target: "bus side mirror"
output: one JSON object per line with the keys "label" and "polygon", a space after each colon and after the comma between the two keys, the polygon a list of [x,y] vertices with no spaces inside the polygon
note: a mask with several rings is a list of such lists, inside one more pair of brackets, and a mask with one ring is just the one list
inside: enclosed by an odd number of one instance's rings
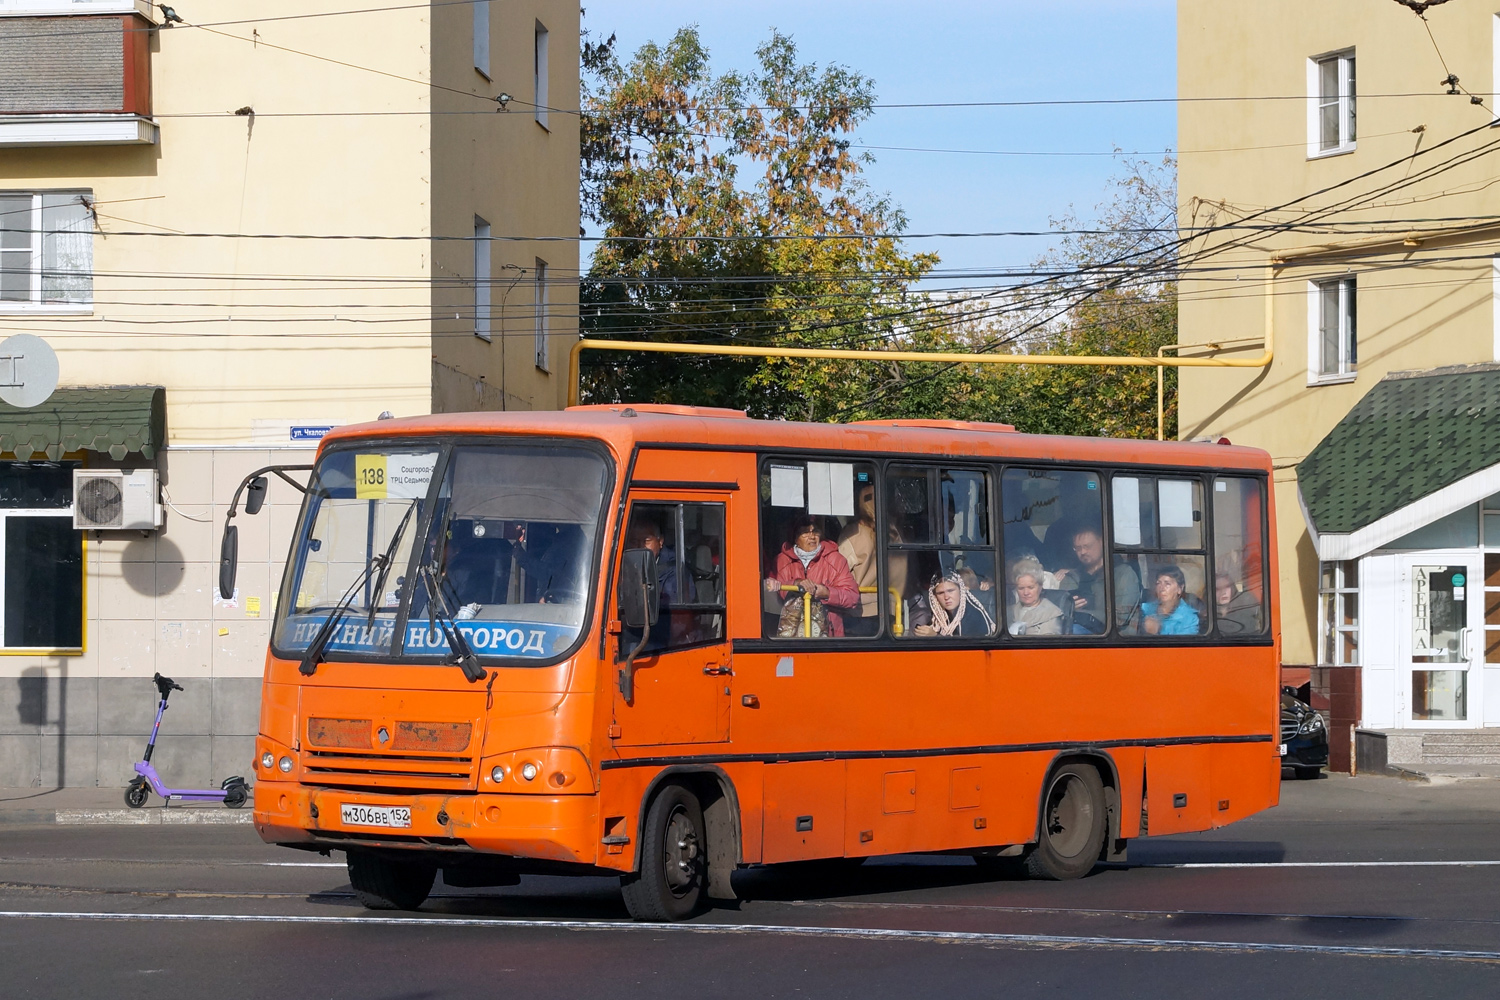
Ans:
{"label": "bus side mirror", "polygon": [[222,599],[229,600],[233,597],[237,568],[237,526],[228,523],[225,528],[221,545],[221,553],[219,575],[219,591]]}
{"label": "bus side mirror", "polygon": [[266,476],[257,476],[247,484],[244,509],[246,514],[253,515],[258,514],[262,507],[266,496],[268,482]]}
{"label": "bus side mirror", "polygon": [[656,553],[646,548],[626,550],[623,555],[619,592],[620,598],[620,618],[627,627],[634,629],[643,629],[655,624],[658,619],[660,598],[659,590],[658,562]]}

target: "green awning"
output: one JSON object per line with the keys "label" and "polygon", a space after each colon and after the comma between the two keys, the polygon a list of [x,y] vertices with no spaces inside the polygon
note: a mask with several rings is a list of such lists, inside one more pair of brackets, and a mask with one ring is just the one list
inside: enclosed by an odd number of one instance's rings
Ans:
{"label": "green awning", "polygon": [[55,462],[66,454],[87,451],[107,454],[117,462],[134,452],[146,459],[152,459],[165,441],[165,389],[159,386],[70,386],[57,388],[46,403],[24,410],[0,402],[0,453],[10,453],[23,462],[42,455]]}
{"label": "green awning", "polygon": [[1367,393],[1297,467],[1298,483],[1303,502],[1316,534],[1346,534],[1360,530],[1434,492],[1500,462],[1500,364],[1484,363],[1388,374]]}

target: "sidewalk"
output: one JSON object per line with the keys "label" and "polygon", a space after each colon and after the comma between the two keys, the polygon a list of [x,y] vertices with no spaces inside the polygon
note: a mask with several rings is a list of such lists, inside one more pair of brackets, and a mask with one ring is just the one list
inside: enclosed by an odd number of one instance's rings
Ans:
{"label": "sidewalk", "polygon": [[1444,784],[1461,781],[1500,779],[1500,765],[1490,764],[1469,765],[1451,764],[1424,764],[1409,763],[1387,765],[1387,775],[1403,779],[1434,784]]}
{"label": "sidewalk", "polygon": [[174,804],[165,808],[161,799],[153,794],[144,808],[129,809],[123,802],[124,788],[80,788],[54,789],[32,788],[0,788],[0,827],[18,825],[172,825],[249,824],[253,820],[249,806],[234,811],[216,803]]}

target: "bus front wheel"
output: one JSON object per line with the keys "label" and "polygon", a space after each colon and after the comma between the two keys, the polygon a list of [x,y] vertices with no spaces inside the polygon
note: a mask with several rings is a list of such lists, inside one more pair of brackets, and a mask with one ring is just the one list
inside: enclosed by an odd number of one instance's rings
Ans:
{"label": "bus front wheel", "polygon": [[350,883],[360,903],[367,909],[382,910],[415,910],[427,899],[435,880],[436,868],[418,863],[397,861],[378,855],[352,850],[347,853],[347,866]]}
{"label": "bus front wheel", "polygon": [[680,920],[694,915],[704,903],[707,878],[707,857],[703,818],[699,800],[687,789],[678,785],[669,785],[661,790],[648,810],[641,837],[639,871],[622,878],[622,895],[631,918],[642,921],[659,922]]}
{"label": "bus front wheel", "polygon": [[1025,871],[1034,878],[1056,880],[1076,879],[1088,874],[1100,857],[1104,845],[1107,823],[1102,781],[1096,769],[1085,763],[1070,763],[1056,770],[1049,779],[1042,801],[1038,842],[1025,858]]}

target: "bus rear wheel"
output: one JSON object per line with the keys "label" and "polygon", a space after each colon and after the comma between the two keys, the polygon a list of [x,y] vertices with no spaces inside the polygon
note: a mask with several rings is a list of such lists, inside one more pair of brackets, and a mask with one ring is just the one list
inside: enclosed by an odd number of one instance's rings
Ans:
{"label": "bus rear wheel", "polygon": [[347,866],[350,882],[360,903],[367,909],[380,910],[415,910],[427,899],[435,880],[436,868],[418,863],[398,861],[374,854],[358,851],[348,851]]}
{"label": "bus rear wheel", "polygon": [[622,879],[622,893],[627,910],[632,918],[641,921],[660,922],[681,920],[696,914],[704,903],[707,880],[707,856],[702,811],[698,799],[687,789],[677,784],[662,789],[648,810],[640,841],[640,862],[638,871]]}
{"label": "bus rear wheel", "polygon": [[1025,869],[1033,879],[1066,880],[1083,877],[1091,871],[1102,853],[1107,824],[1103,787],[1098,771],[1088,764],[1070,763],[1058,769],[1050,775],[1042,801],[1038,842],[1025,858]]}

